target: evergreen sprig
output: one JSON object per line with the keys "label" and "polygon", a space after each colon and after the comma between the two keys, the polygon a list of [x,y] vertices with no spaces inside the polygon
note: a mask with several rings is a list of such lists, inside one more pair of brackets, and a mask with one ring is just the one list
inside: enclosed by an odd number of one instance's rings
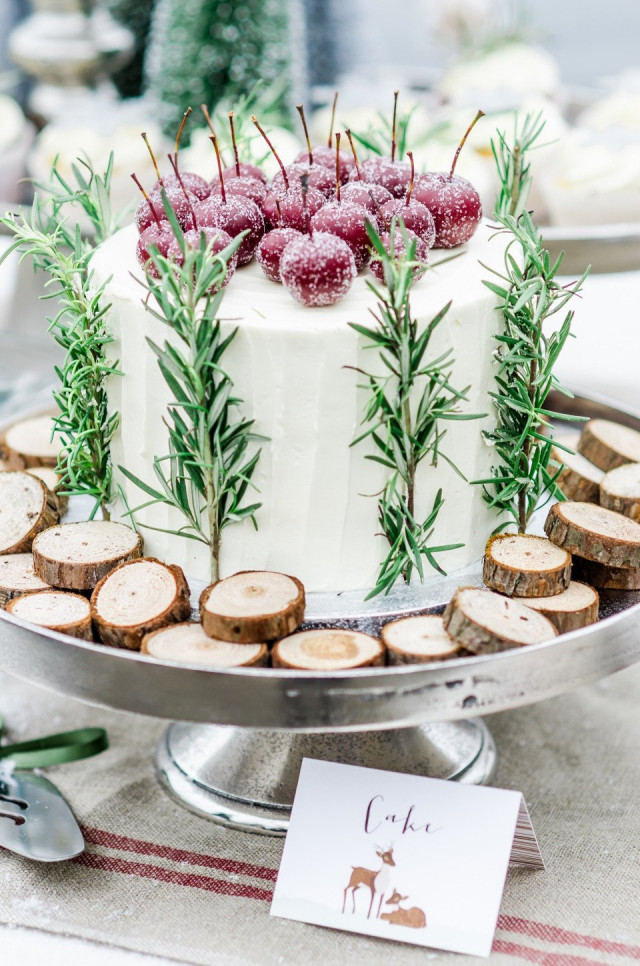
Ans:
{"label": "evergreen sprig", "polygon": [[[110,203],[110,187],[113,159],[111,155],[104,175],[98,175],[87,161],[80,160],[72,166],[73,180],[64,178],[54,163],[49,183],[37,183],[35,199],[30,210],[7,215],[0,220],[15,238],[0,261],[16,250],[24,257],[32,257],[35,266],[49,276],[43,298],[59,302],[56,315],[48,319],[49,330],[65,353],[64,361],[55,371],[60,383],[53,395],[60,411],[54,419],[54,429],[61,439],[61,451],[56,469],[61,476],[61,492],[65,495],[90,495],[95,501],[92,516],[101,508],[104,517],[108,518],[108,505],[112,496],[112,470],[110,458],[110,443],[120,417],[108,411],[106,381],[109,376],[120,375],[117,362],[106,361],[105,348],[113,341],[105,326],[105,315],[109,308],[104,299],[104,287],[95,286],[89,262],[96,247],[118,228],[118,217],[113,214]],[[78,209],[91,224],[91,234],[83,234],[78,223]]]}
{"label": "evergreen sprig", "polygon": [[[460,412],[460,403],[467,399],[468,387],[458,391],[451,383],[454,360],[451,348],[433,359],[428,356],[432,336],[450,309],[450,302],[421,330],[411,312],[410,291],[415,272],[424,270],[424,265],[416,260],[416,243],[404,235],[403,251],[387,251],[375,231],[368,227],[371,241],[384,272],[384,284],[367,283],[377,299],[377,309],[372,311],[375,327],[351,323],[351,327],[368,341],[367,348],[377,349],[383,373],[357,371],[365,375],[370,396],[363,421],[368,426],[352,445],[370,437],[377,451],[366,457],[381,464],[389,472],[378,501],[378,517],[381,529],[389,545],[389,550],[380,567],[377,582],[369,597],[388,592],[400,576],[408,583],[415,571],[424,580],[424,561],[441,573],[445,573],[436,558],[437,554],[459,548],[462,544],[431,545],[430,541],[444,499],[441,488],[437,493],[430,511],[424,521],[416,518],[416,471],[425,459],[434,467],[441,457],[460,473],[440,447],[446,431],[441,425],[444,421],[480,418],[480,414]],[[404,229],[391,227],[391,236]]]}
{"label": "evergreen sprig", "polygon": [[[159,278],[146,277],[146,310],[170,329],[174,337],[160,346],[148,339],[172,398],[165,421],[168,432],[168,455],[154,457],[155,486],[151,486],[121,465],[119,470],[151,499],[127,512],[131,517],[147,506],[161,503],[178,511],[185,521],[179,529],[162,531],[203,543],[209,548],[211,580],[218,580],[222,532],[231,524],[250,518],[257,528],[255,515],[261,504],[257,502],[246,504],[244,500],[261,453],[259,447],[251,453],[252,444],[265,439],[253,432],[253,422],[237,413],[243,401],[233,393],[233,381],[223,367],[224,357],[238,330],[223,335],[218,315],[228,263],[245,237],[240,235],[220,253],[213,255],[203,234],[198,249],[189,247],[168,203],[164,206],[183,253],[183,265],[154,252],[151,257]],[[160,529],[138,521],[138,526]]]}
{"label": "evergreen sprig", "polygon": [[492,146],[501,184],[494,213],[499,235],[506,233],[511,237],[505,249],[503,272],[486,267],[499,281],[487,280],[483,283],[500,299],[504,326],[497,337],[495,390],[491,393],[497,417],[495,429],[483,433],[493,446],[497,458],[491,477],[476,482],[483,484],[486,503],[509,518],[496,527],[498,531],[514,523],[523,534],[534,511],[553,498],[564,499],[557,482],[563,467],[550,470],[552,442],[548,428],[552,419],[577,420],[582,418],[549,411],[545,400],[552,388],[570,397],[571,393],[560,384],[553,371],[557,360],[571,334],[573,311],[568,310],[556,331],[544,331],[547,320],[565,309],[570,299],[580,291],[588,271],[572,284],[562,285],[558,280],[563,255],[553,261],[526,206],[531,179],[528,152],[535,147],[544,126],[541,116],[528,115],[519,129],[517,124],[512,146],[501,132]]}

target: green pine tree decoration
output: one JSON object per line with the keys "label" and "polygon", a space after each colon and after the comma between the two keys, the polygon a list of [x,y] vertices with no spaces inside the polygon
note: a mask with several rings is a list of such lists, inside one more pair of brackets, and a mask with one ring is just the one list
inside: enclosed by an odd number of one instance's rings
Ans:
{"label": "green pine tree decoration", "polygon": [[173,137],[186,109],[204,103],[211,107],[224,97],[232,108],[235,99],[249,91],[260,79],[265,86],[281,84],[281,95],[286,93],[290,59],[287,5],[278,0],[158,0],[153,17],[145,64],[146,83],[156,99],[159,121],[168,136]]}
{"label": "green pine tree decoration", "polygon": [[144,58],[155,0],[108,0],[108,9],[114,18],[132,31],[135,39],[135,47],[132,59],[113,75],[112,79],[122,98],[137,97],[141,95],[143,86],[143,70]]}

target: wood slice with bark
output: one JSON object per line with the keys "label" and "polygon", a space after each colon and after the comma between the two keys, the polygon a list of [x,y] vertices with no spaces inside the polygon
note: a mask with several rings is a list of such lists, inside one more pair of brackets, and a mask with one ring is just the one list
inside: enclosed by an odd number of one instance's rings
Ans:
{"label": "wood slice with bark", "polygon": [[60,590],[49,589],[13,598],[8,602],[6,610],[15,616],[30,623],[39,625],[48,629],[86,640],[93,640],[90,604],[86,597]]}
{"label": "wood slice with bark", "polygon": [[9,554],[25,552],[31,549],[33,541],[39,533],[55,524],[59,519],[59,508],[55,498],[41,481],[28,473],[21,471],[1,471],[0,476],[0,554]]}
{"label": "wood slice with bark", "polygon": [[52,467],[31,467],[25,471],[41,480],[49,490],[56,498],[61,516],[65,513],[68,507],[68,497],[62,494],[62,478]]}
{"label": "wood slice with bark", "polygon": [[600,419],[593,419],[585,424],[578,446],[579,452],[587,459],[605,472],[623,464],[633,462],[640,462],[640,432],[634,429],[612,421]]}
{"label": "wood slice with bark", "polygon": [[600,503],[600,481],[605,473],[579,453],[571,454],[557,448],[552,448],[552,457],[556,462],[565,465],[556,481],[566,499],[574,501]]}
{"label": "wood slice with bark", "polygon": [[154,558],[148,557],[129,561],[120,565],[97,584],[91,596],[91,610],[95,633],[102,643],[115,647],[139,650],[145,635],[168,625],[186,622],[191,615],[190,593],[183,571],[179,566],[166,564]]}
{"label": "wood slice with bark", "polygon": [[544,615],[552,622],[560,634],[566,633],[597,622],[599,611],[599,596],[596,590],[588,584],[572,580],[568,588],[562,593],[553,597],[543,598],[521,598],[520,602]]}
{"label": "wood slice with bark", "polygon": [[258,666],[266,666],[269,656],[266,644],[239,644],[213,639],[206,634],[201,624],[192,622],[176,624],[154,631],[143,638],[141,652],[160,660],[186,664],[220,668]]}
{"label": "wood slice with bark", "polygon": [[571,553],[607,566],[639,569],[640,565],[640,524],[618,513],[590,503],[574,502],[556,503],[550,508],[545,525],[545,531],[551,541]]}
{"label": "wood slice with bark", "polygon": [[20,469],[41,466],[56,467],[61,446],[60,438],[54,434],[54,420],[51,414],[20,420],[8,428],[0,438],[0,453],[11,469]]}
{"label": "wood slice with bark", "polygon": [[384,664],[385,650],[381,641],[367,634],[348,630],[327,628],[299,632],[276,642],[272,652],[272,666],[292,669],[325,671],[351,669]]}
{"label": "wood slice with bark", "polygon": [[527,607],[518,600],[503,596],[485,588],[463,587],[458,589],[445,609],[443,616],[444,625],[450,635],[463,647],[475,654],[493,653],[511,648],[550,640],[558,634],[555,627],[547,618]]}
{"label": "wood slice with bark", "polygon": [[589,584],[599,590],[614,590],[629,591],[640,590],[640,569],[610,567],[573,555],[573,573],[574,577]]}
{"label": "wood slice with bark", "polygon": [[488,541],[483,563],[483,581],[489,588],[512,597],[549,597],[563,592],[569,585],[571,577],[571,557],[569,553],[543,537],[525,534],[500,534],[493,537]]}
{"label": "wood slice with bark", "polygon": [[131,528],[121,523],[109,521],[84,521],[75,523],[61,524],[45,531],[38,536],[33,545],[34,567],[38,576],[52,586],[76,590],[92,590],[100,580],[122,563],[142,557],[142,537]]}
{"label": "wood slice with bark", "polygon": [[289,635],[299,627],[304,618],[305,602],[304,587],[297,578],[271,571],[244,571],[219,581],[203,590],[200,600],[200,616],[205,632],[213,638],[240,644],[265,642]]}
{"label": "wood slice with bark", "polygon": [[444,660],[461,654],[462,647],[450,637],[445,628],[441,615],[424,615],[403,618],[389,623],[382,628],[381,639],[387,650],[387,660],[390,665],[421,663]]}
{"label": "wood slice with bark", "polygon": [[51,588],[36,575],[33,566],[32,553],[18,553],[0,556],[0,606],[4,607],[13,598]]}
{"label": "wood slice with bark", "polygon": [[600,504],[604,507],[629,517],[637,522],[640,522],[640,463],[632,463],[618,467],[603,475],[600,486]]}

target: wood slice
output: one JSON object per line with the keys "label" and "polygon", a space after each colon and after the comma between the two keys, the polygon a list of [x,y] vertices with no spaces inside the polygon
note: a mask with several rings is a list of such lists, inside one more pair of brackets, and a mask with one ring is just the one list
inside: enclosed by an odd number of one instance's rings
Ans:
{"label": "wood slice", "polygon": [[62,633],[86,640],[93,641],[90,604],[86,598],[81,595],[52,589],[16,597],[8,602],[6,611],[25,621]]}
{"label": "wood slice", "polygon": [[545,530],[551,541],[569,552],[608,566],[640,569],[640,524],[611,510],[590,503],[566,502],[556,504],[550,508],[545,525]]}
{"label": "wood slice", "polygon": [[392,665],[420,663],[443,660],[459,655],[461,651],[461,646],[450,637],[444,627],[441,615],[425,615],[403,618],[384,625],[381,634],[382,643],[386,646],[388,663]]}
{"label": "wood slice", "polygon": [[602,506],[627,516],[640,523],[640,463],[632,463],[615,468],[604,475],[600,485],[600,502]]}
{"label": "wood slice", "polygon": [[79,590],[91,590],[104,577],[121,563],[142,557],[142,537],[131,528],[123,524],[109,521],[85,521],[59,525],[46,530],[34,542],[33,551],[35,572],[51,586]]}
{"label": "wood slice", "polygon": [[272,652],[272,665],[278,667],[302,670],[319,670],[326,671],[365,667],[384,664],[385,649],[381,641],[364,633],[339,629],[318,629],[296,633],[277,642]]}
{"label": "wood slice", "polygon": [[631,428],[611,421],[599,419],[591,419],[584,427],[578,446],[579,452],[589,461],[606,472],[618,466],[632,462],[640,462],[640,432]]}
{"label": "wood slice", "polygon": [[37,576],[33,568],[33,559],[31,553],[20,553],[0,556],[0,606],[4,607],[12,598],[51,588]]}
{"label": "wood slice", "polygon": [[1,471],[0,476],[0,554],[10,554],[30,551],[34,539],[42,530],[49,528],[59,520],[59,509],[55,498],[41,481],[26,472],[18,471]]}
{"label": "wood slice", "polygon": [[297,578],[271,571],[245,571],[233,575],[205,588],[200,599],[200,616],[205,632],[210,636],[217,639],[241,644],[250,643],[260,643],[289,635],[299,627],[304,618],[305,602],[304,587]]}
{"label": "wood slice", "polygon": [[640,590],[640,569],[634,569],[610,567],[573,555],[573,575],[577,578],[600,590],[616,590],[629,591]]}
{"label": "wood slice", "polygon": [[189,588],[182,569],[176,565],[168,565],[154,558],[149,557],[129,561],[120,565],[97,584],[91,596],[91,610],[96,634],[104,644],[116,647],[139,650],[144,636],[164,626],[187,621],[191,614],[190,595]]}
{"label": "wood slice", "polygon": [[600,503],[600,481],[605,473],[579,453],[570,454],[556,448],[552,451],[552,457],[557,463],[565,465],[556,482],[568,500],[584,502]]}
{"label": "wood slice", "polygon": [[512,597],[549,597],[563,592],[569,586],[571,575],[571,558],[569,553],[543,537],[524,534],[502,534],[493,537],[488,541],[483,563],[483,582],[492,589]]}
{"label": "wood slice", "polygon": [[552,622],[560,634],[566,633],[597,622],[599,610],[599,596],[596,590],[585,583],[572,580],[567,590],[560,594],[553,597],[543,598],[521,598],[520,602],[541,613]]}
{"label": "wood slice", "polygon": [[186,664],[222,668],[246,666],[265,666],[268,662],[268,649],[266,644],[236,644],[229,642],[216,640],[208,636],[200,623],[180,623],[163,628],[146,635],[142,640],[141,652],[157,659]]}
{"label": "wood slice", "polygon": [[41,480],[49,490],[56,498],[61,516],[65,513],[68,506],[68,497],[61,494],[61,488],[62,478],[52,467],[31,467],[25,471]]}
{"label": "wood slice", "polygon": [[42,415],[17,422],[7,429],[0,439],[0,451],[3,457],[12,469],[20,469],[38,466],[56,467],[58,460],[58,456],[61,449],[61,442],[58,436],[52,437],[54,425],[53,417],[49,415]]}
{"label": "wood slice", "polygon": [[551,639],[557,635],[556,629],[547,618],[527,607],[517,600],[503,596],[485,588],[464,587],[458,589],[443,613],[444,625],[450,635],[462,646],[473,653],[493,653],[518,646],[543,642]]}

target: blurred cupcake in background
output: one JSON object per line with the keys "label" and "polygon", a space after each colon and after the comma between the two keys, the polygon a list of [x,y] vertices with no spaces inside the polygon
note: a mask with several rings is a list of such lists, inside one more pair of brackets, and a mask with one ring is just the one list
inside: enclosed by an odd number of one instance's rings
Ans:
{"label": "blurred cupcake in background", "polygon": [[24,185],[20,182],[26,175],[26,157],[35,133],[33,125],[26,119],[17,101],[7,94],[0,93],[0,202],[16,202],[22,200],[25,194]]}

